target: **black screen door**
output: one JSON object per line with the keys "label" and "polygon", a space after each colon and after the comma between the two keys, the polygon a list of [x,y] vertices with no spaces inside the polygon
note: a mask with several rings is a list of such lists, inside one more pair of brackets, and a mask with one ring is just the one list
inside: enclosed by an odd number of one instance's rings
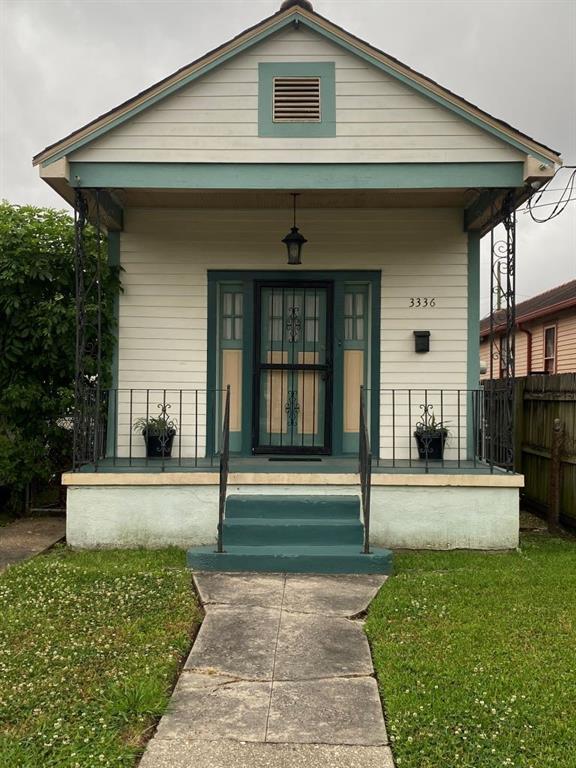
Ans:
{"label": "black screen door", "polygon": [[332,284],[325,282],[266,282],[256,284],[255,310],[255,367],[253,448],[258,453],[305,454],[328,454],[331,448],[332,390],[332,315],[333,297]]}

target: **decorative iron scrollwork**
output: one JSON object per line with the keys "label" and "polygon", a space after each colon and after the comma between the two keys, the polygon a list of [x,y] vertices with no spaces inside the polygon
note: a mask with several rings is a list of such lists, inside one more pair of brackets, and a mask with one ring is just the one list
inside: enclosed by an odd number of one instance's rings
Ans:
{"label": "decorative iron scrollwork", "polygon": [[83,459],[91,456],[96,464],[104,436],[104,416],[101,395],[102,375],[102,292],[100,268],[101,264],[101,245],[99,191],[93,190],[96,237],[96,254],[91,254],[87,242],[87,233],[89,209],[88,200],[88,191],[77,189],[75,194],[74,213],[75,247],[76,337],[75,362],[75,407],[73,441],[73,468],[77,467]]}
{"label": "decorative iron scrollwork", "polygon": [[[515,201],[513,192],[508,192],[498,211],[493,205],[492,222],[500,220],[504,226],[504,238],[495,241],[494,226],[491,231],[490,314],[490,382],[487,386],[486,413],[487,435],[491,453],[489,460],[498,464],[510,471],[514,470],[514,388],[515,366],[515,321],[516,255],[516,224]],[[500,370],[494,372],[494,363],[497,359]]]}
{"label": "decorative iron scrollwork", "polygon": [[285,324],[288,337],[288,342],[293,344],[298,342],[300,338],[301,327],[300,308],[296,306],[288,307],[288,317]]}
{"label": "decorative iron scrollwork", "polygon": [[288,393],[288,398],[284,408],[287,415],[287,420],[289,428],[297,424],[298,415],[300,411],[300,406],[298,402],[297,396],[297,392],[294,390],[289,390]]}

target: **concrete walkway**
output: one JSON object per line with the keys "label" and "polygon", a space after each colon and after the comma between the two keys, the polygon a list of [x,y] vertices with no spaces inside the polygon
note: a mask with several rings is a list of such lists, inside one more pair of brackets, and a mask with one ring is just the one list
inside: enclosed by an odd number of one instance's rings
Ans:
{"label": "concrete walkway", "polygon": [[170,705],[144,755],[139,768],[371,768],[394,768],[367,639],[358,618],[387,578],[379,575],[325,576],[286,574],[202,573],[193,577],[207,614],[173,694]]}
{"label": "concrete walkway", "polygon": [[62,517],[40,517],[21,519],[0,528],[0,571],[11,565],[33,557],[52,546],[65,536],[66,530],[66,520]]}

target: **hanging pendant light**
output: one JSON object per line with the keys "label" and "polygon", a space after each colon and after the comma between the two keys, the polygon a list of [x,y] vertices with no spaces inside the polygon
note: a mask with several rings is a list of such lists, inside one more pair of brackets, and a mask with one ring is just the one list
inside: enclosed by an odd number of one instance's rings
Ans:
{"label": "hanging pendant light", "polygon": [[288,255],[288,265],[301,265],[301,252],[303,246],[307,241],[299,231],[296,225],[296,199],[299,193],[292,193],[293,201],[293,226],[290,232],[283,238],[282,242],[286,244]]}

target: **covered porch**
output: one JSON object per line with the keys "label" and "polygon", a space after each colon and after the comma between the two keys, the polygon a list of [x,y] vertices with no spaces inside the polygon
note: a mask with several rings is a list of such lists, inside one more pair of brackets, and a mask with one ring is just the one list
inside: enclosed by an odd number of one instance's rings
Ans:
{"label": "covered porch", "polygon": [[[516,546],[518,534],[518,491],[523,479],[513,474],[512,407],[509,369],[498,392],[479,389],[479,242],[481,234],[504,220],[509,234],[504,250],[508,282],[499,284],[506,307],[513,306],[514,209],[525,193],[520,181],[527,171],[522,164],[500,163],[498,168],[437,165],[416,187],[413,166],[399,181],[390,167],[357,169],[353,188],[349,169],[286,168],[281,191],[267,178],[268,189],[142,188],[145,179],[167,182],[159,168],[144,176],[135,168],[77,165],[75,197],[83,223],[119,206],[121,231],[109,228],[110,259],[122,266],[124,291],[118,302],[118,340],[111,387],[100,387],[101,375],[87,387],[85,371],[79,370],[73,471],[63,477],[68,488],[69,540],[76,546],[204,546],[207,558],[229,546],[228,501],[248,497],[255,509],[266,503],[265,519],[277,518],[291,496],[303,502],[277,530],[255,518],[242,526],[243,543],[251,550],[251,536],[285,540],[280,560],[293,545],[340,536],[343,528],[326,516],[324,501],[357,500],[362,542],[353,557],[382,547],[507,548]],[[287,262],[282,237],[292,224],[309,239],[300,262]],[[185,170],[186,184],[231,184],[213,171],[196,179]],[[297,521],[311,509],[324,521],[315,528]],[[107,179],[122,178],[123,187],[88,188]],[[294,220],[290,195],[298,181],[301,192]],[[146,433],[154,419],[159,433],[152,449]],[[487,190],[464,188],[465,180],[494,184]],[[238,169],[243,187],[254,169]],[[501,253],[494,247],[494,262],[500,266]]]}

